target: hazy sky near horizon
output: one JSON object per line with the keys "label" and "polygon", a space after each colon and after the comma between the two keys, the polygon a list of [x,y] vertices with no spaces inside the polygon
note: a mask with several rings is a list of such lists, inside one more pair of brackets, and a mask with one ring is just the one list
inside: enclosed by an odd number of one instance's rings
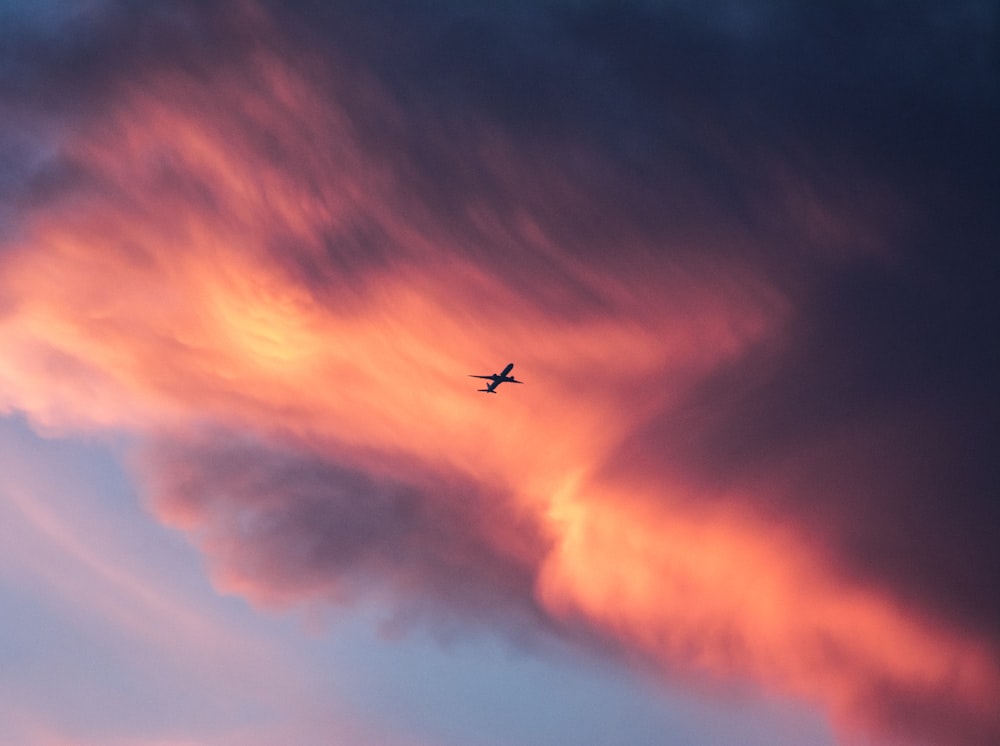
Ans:
{"label": "hazy sky near horizon", "polygon": [[[90,2],[6,3],[0,10],[0,566],[0,740],[25,744],[748,744],[757,743],[990,744],[1000,737],[1000,550],[994,538],[998,515],[1000,198],[1000,14],[991,2],[526,2]],[[510,360],[525,383],[486,397],[466,374],[497,372]]]}

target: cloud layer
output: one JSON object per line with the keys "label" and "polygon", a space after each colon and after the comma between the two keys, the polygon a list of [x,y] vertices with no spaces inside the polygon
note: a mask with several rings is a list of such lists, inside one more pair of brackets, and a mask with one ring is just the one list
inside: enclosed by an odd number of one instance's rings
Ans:
{"label": "cloud layer", "polygon": [[[97,7],[71,35],[16,28],[10,40],[23,74],[3,78],[3,157],[16,166],[2,193],[13,220],[0,255],[0,406],[25,412],[40,427],[129,429],[144,439],[136,470],[159,516],[199,539],[221,587],[265,604],[342,601],[366,594],[444,626],[474,622],[522,635],[565,634],[685,681],[746,682],[820,703],[842,728],[982,744],[1000,735],[996,547],[992,544],[997,353],[986,342],[998,318],[985,274],[996,267],[988,165],[998,157],[975,116],[996,118],[995,17],[975,3],[890,16],[720,2],[709,20],[682,6],[507,3],[502,12],[443,6],[417,15],[388,1],[361,8],[167,3],[142,11],[112,3]],[[479,397],[465,374],[494,372],[511,359],[527,386]]]}

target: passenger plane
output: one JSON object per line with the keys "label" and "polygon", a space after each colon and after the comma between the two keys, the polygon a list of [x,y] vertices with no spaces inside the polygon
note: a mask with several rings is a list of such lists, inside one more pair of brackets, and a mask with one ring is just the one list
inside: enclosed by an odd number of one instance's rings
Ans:
{"label": "passenger plane", "polygon": [[515,383],[520,384],[524,382],[515,379],[512,375],[508,375],[514,366],[514,363],[509,363],[499,374],[485,375],[472,375],[468,376],[490,380],[492,382],[486,387],[478,391],[497,394],[496,389],[501,383]]}

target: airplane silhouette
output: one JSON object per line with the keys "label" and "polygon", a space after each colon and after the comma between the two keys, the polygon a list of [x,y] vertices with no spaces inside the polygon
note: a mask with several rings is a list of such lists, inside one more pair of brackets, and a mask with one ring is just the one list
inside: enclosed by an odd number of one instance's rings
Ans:
{"label": "airplane silhouette", "polygon": [[524,382],[515,379],[512,375],[508,375],[515,364],[510,362],[499,374],[485,375],[472,375],[468,376],[490,380],[491,382],[486,388],[480,389],[478,391],[490,393],[497,393],[495,389],[502,383],[508,382],[520,384]]}

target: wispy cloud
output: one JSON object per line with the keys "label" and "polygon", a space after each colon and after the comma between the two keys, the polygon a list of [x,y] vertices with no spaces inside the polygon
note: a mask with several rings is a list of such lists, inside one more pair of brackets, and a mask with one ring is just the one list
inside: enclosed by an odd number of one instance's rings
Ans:
{"label": "wispy cloud", "polygon": [[[965,562],[986,544],[964,555],[948,535],[933,535],[941,578],[914,578],[899,570],[934,533],[917,513],[956,502],[952,532],[974,524],[990,471],[976,460],[956,484],[949,436],[983,382],[983,357],[947,342],[972,314],[944,303],[956,289],[927,275],[939,260],[919,235],[940,235],[960,208],[936,222],[920,214],[930,197],[905,176],[947,177],[955,201],[981,192],[976,169],[943,171],[938,155],[905,142],[871,165],[882,125],[851,106],[836,112],[809,85],[839,97],[846,82],[815,53],[781,80],[772,56],[791,52],[824,16],[773,9],[777,32],[755,33],[752,16],[717,29],[686,13],[627,5],[615,13],[584,5],[519,10],[520,27],[492,15],[443,10],[406,23],[345,7],[342,24],[303,29],[297,12],[230,3],[205,10],[164,3],[137,27],[153,43],[114,53],[101,45],[120,38],[118,6],[93,30],[96,48],[71,53],[94,64],[82,77],[96,98],[56,117],[68,126],[45,165],[19,181],[18,224],[1,255],[0,404],[53,428],[126,428],[146,443],[136,469],[159,517],[199,538],[220,586],[267,605],[375,594],[401,610],[537,633],[577,635],[674,676],[723,681],[744,680],[821,703],[845,729],[890,729],[964,743],[995,738],[1000,682],[992,608],[971,612],[970,594],[995,587]],[[877,85],[938,118],[939,136],[954,126],[945,106],[978,106],[977,90],[919,98],[890,64]],[[495,397],[478,396],[465,374],[492,372],[510,359],[528,385]],[[530,39],[523,52],[474,52],[470,39],[506,39],[520,28]],[[976,212],[963,229],[972,267],[991,226]],[[388,42],[366,53],[351,36]],[[913,475],[929,475],[932,494],[916,488]],[[928,368],[926,349],[952,362]],[[469,61],[466,80],[446,52]],[[982,414],[969,421],[969,433],[985,432]],[[853,146],[845,131],[866,126]],[[926,301],[943,315],[921,316]]]}
{"label": "wispy cloud", "polygon": [[0,582],[5,608],[0,739],[13,743],[47,744],[264,743],[291,739],[298,743],[321,743],[338,736],[355,743],[414,743],[386,726],[363,725],[344,705],[327,701],[322,687],[266,625],[247,624],[232,604],[214,595],[198,574],[198,562],[165,534],[131,498],[111,456],[102,446],[30,438],[22,425],[8,419],[0,428],[0,448],[4,466],[0,479],[3,555]]}

